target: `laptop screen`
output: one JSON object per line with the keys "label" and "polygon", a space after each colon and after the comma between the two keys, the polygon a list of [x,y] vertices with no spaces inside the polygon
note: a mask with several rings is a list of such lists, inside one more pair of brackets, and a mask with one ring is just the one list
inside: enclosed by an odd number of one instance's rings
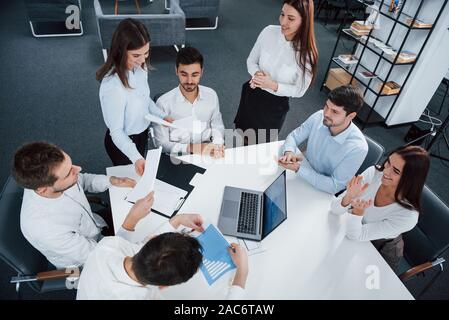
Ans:
{"label": "laptop screen", "polygon": [[267,189],[264,193],[264,210],[262,234],[262,239],[266,237],[270,233],[287,218],[286,205],[286,175],[285,170]]}

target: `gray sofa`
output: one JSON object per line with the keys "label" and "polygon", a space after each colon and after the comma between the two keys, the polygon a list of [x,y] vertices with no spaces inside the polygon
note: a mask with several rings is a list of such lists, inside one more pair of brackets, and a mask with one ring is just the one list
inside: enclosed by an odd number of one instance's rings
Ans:
{"label": "gray sofa", "polygon": [[[186,30],[205,30],[216,29],[218,26],[218,20],[219,8],[220,0],[179,0],[179,4],[182,10],[184,11],[186,19],[207,18],[216,22],[212,27],[188,28]],[[166,8],[167,10],[171,7],[171,3],[175,0],[166,0]]]}
{"label": "gray sofa", "polygon": [[112,37],[116,28],[121,21],[126,18],[132,18],[141,21],[147,28],[150,35],[152,47],[163,46],[175,46],[176,50],[178,50],[178,46],[184,46],[185,42],[185,15],[183,11],[179,6],[178,0],[172,0],[172,6],[167,14],[126,14],[120,15],[108,14],[104,14],[99,0],[94,0],[94,6],[97,24],[98,32],[105,60],[107,56],[107,51],[110,47]]}

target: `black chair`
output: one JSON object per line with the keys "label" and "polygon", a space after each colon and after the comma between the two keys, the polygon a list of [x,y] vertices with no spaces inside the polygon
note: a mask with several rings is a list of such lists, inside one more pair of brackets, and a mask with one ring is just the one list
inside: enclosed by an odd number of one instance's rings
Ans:
{"label": "black chair", "polygon": [[74,283],[65,278],[70,275],[78,276],[78,270],[55,270],[55,267],[36,249],[24,238],[20,228],[20,214],[23,195],[23,189],[17,185],[14,179],[10,175],[0,195],[0,258],[19,275],[11,279],[12,283],[16,283],[16,291],[20,298],[20,287],[21,283],[27,283],[35,292],[42,293],[73,288]]}
{"label": "black chair", "polygon": [[[356,173],[356,175],[359,175],[369,167],[378,164],[380,160],[383,156],[385,152],[385,151],[384,147],[374,140],[366,135],[365,134],[365,138],[367,142],[368,146],[368,152],[366,156],[364,161]],[[337,197],[347,189],[343,189],[335,194],[335,197]]]}
{"label": "black chair", "polygon": [[406,281],[418,275],[424,275],[424,271],[428,270],[434,267],[438,267],[439,272],[433,277],[419,294],[418,297],[425,293],[441,274],[443,270],[443,264],[446,260],[441,256],[449,247],[449,207],[434,193],[425,185],[422,195],[422,212],[419,217],[418,223],[415,228],[408,232],[403,234],[404,246],[404,259],[402,259],[400,268],[407,271],[401,273],[400,278],[402,281]]}
{"label": "black chair", "polygon": [[364,171],[369,167],[378,164],[385,152],[385,151],[384,147],[373,139],[366,135],[365,134],[365,138],[367,142],[368,146],[368,152],[366,157],[356,174],[357,175],[361,174]]}

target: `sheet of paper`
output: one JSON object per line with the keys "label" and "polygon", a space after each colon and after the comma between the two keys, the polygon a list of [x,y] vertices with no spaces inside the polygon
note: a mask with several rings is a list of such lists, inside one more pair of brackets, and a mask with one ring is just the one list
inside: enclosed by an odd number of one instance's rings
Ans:
{"label": "sheet of paper", "polygon": [[145,119],[154,123],[160,124],[165,126],[170,127],[179,128],[177,127],[171,123],[166,121],[151,114],[147,114],[145,117]]}
{"label": "sheet of paper", "polygon": [[146,196],[149,192],[153,191],[160,159],[162,147],[157,148],[159,149],[148,150],[145,163],[145,170],[143,175],[131,192],[127,195],[126,200],[130,202],[134,203],[138,200]]}
{"label": "sheet of paper", "polygon": [[239,237],[238,241],[239,245],[246,249],[248,256],[252,256],[253,255],[262,253],[266,251],[267,250],[263,247],[262,242],[248,240],[246,239],[240,239]]}
{"label": "sheet of paper", "polygon": [[183,129],[187,131],[191,132],[195,134],[199,134],[203,132],[206,128],[206,123],[196,119],[192,116],[191,116],[176,120],[172,123],[175,128]]}
{"label": "sheet of paper", "polygon": [[196,174],[194,175],[189,183],[190,185],[195,187],[195,186],[199,185],[198,184],[201,180],[203,176],[203,174],[198,173],[194,173]]}
{"label": "sheet of paper", "polygon": [[232,260],[230,255],[227,250],[229,244],[218,229],[214,225],[210,224],[208,226],[204,225],[205,231],[201,233],[196,232],[192,233],[192,236],[196,237],[203,249],[203,260],[200,269],[209,285],[211,285],[226,273],[236,268],[236,267]]}
{"label": "sheet of paper", "polygon": [[187,195],[187,191],[171,185],[163,181],[156,179],[154,187],[154,202],[152,208],[157,211],[166,215],[171,216],[178,206],[182,198],[183,198]]}
{"label": "sheet of paper", "polygon": [[137,181],[141,178],[136,172],[133,165],[124,165],[120,166],[108,167],[106,170],[108,176],[125,177],[131,178]]}

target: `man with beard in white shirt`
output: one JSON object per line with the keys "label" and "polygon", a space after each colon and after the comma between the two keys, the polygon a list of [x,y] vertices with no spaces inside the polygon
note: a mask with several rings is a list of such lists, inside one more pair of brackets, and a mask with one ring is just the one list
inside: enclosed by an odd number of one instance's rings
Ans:
{"label": "man with beard in white shirt", "polygon": [[[102,236],[102,229],[108,227],[104,219],[93,212],[84,192],[102,192],[106,190],[112,185],[119,187],[133,187],[135,183],[134,179],[102,175],[80,173],[81,167],[74,165],[69,155],[55,145],[44,142],[35,142],[24,145],[15,152],[13,163],[12,173],[19,186],[25,187],[20,217],[21,230],[25,238],[51,262],[57,268],[73,267],[82,266],[87,258],[88,254],[93,250]],[[116,233],[125,237],[141,217],[149,211],[153,202],[153,193],[138,201],[131,209],[122,227]],[[114,234],[112,224],[105,234],[110,235]]]}
{"label": "man with beard in white shirt", "polygon": [[[179,79],[179,85],[175,88],[161,96],[156,102],[156,105],[173,120],[177,120],[184,119],[189,117],[193,118],[191,131],[177,128],[171,128],[164,126],[153,124],[155,132],[155,139],[157,144],[163,147],[164,152],[177,154],[180,153],[187,153],[206,154],[216,158],[224,157],[224,126],[219,107],[219,101],[216,92],[211,88],[199,85],[203,72],[203,57],[197,49],[191,47],[187,47],[180,50],[177,55],[176,62],[176,74]],[[196,127],[195,123],[201,124]]]}
{"label": "man with beard in white shirt", "polygon": [[[164,287],[180,284],[187,281],[197,272],[203,258],[201,246],[197,239],[177,231],[181,225],[200,232],[204,231],[202,217],[197,214],[178,214],[162,225],[157,231],[158,235],[151,237],[148,241],[137,244],[129,242],[121,237],[112,237],[104,238],[90,254],[81,273],[77,294],[77,300],[151,300],[164,298],[161,291]],[[227,299],[239,299],[243,297],[248,273],[248,263],[246,251],[237,244],[233,243],[227,250],[237,268],[232,284],[228,291]]]}

